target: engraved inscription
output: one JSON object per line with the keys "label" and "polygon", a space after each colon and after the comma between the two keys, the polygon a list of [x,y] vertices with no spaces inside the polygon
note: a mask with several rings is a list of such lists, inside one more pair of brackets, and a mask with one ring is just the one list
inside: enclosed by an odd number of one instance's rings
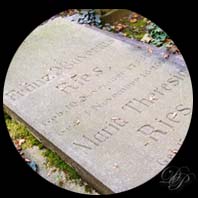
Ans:
{"label": "engraved inscription", "polygon": [[[89,58],[95,54],[111,45],[114,41],[113,39],[108,39],[106,40],[98,43],[97,42],[95,46],[88,50],[84,52],[83,53],[82,55],[78,55],[69,61],[63,61],[61,62],[55,59],[54,62],[54,66],[52,66],[48,69],[47,73],[40,77],[40,79],[36,79],[35,81],[21,83],[20,82],[16,89],[12,89],[10,90],[5,93],[5,97],[8,97],[10,100],[15,101],[19,99],[24,96],[26,96],[41,87],[45,85],[49,82],[55,79],[59,76],[65,71],[73,69],[75,65],[76,65],[83,62],[82,61]],[[84,81],[89,77],[85,75],[82,77]],[[101,72],[99,71],[98,71],[96,67],[93,71],[97,73]]]}
{"label": "engraved inscription", "polygon": [[74,91],[77,91],[82,88],[80,87],[86,86],[87,83],[91,81],[93,81],[94,77],[99,77],[103,74],[103,70],[102,69],[98,67],[94,67],[91,72],[93,73],[76,74],[70,77],[70,79],[64,79],[64,81],[58,83],[56,86],[57,89],[66,94],[69,94]]}
{"label": "engraved inscription", "polygon": [[185,137],[192,113],[192,93],[190,77],[184,61],[180,54],[174,54],[167,57],[163,55],[165,49],[152,47],[132,39],[109,36],[111,34],[72,22],[64,17],[57,17],[41,26],[28,37],[24,44],[20,47],[12,61],[6,79],[4,90],[4,105],[32,128],[35,135],[46,143],[50,143],[56,151],[60,151],[62,156],[69,160],[77,169],[93,183],[97,180],[98,188],[114,192],[126,191],[141,184],[158,173],[170,162],[178,151]]}
{"label": "engraved inscription", "polygon": [[[155,120],[155,124],[151,124],[147,123],[139,127],[138,128],[136,131],[146,137],[150,140],[156,142],[160,139],[158,138],[163,138],[163,136],[168,134],[171,131],[175,131],[175,126],[179,124],[185,117],[186,116],[191,114],[192,110],[191,108],[187,107],[182,104],[178,104],[172,111],[166,113],[165,118],[161,119],[157,118],[153,119]],[[148,142],[147,146],[149,144]]]}
{"label": "engraved inscription", "polygon": [[119,117],[112,117],[112,118],[105,126],[95,133],[90,137],[85,134],[82,135],[83,142],[85,142],[86,143],[73,142],[73,146],[74,145],[81,148],[91,150],[93,147],[98,146],[102,143],[107,141],[110,137],[117,133],[124,127],[128,124],[128,121]]}
{"label": "engraved inscription", "polygon": [[132,110],[133,112],[140,113],[146,108],[147,108],[159,101],[164,95],[168,94],[168,92],[173,90],[176,86],[180,85],[181,81],[183,81],[186,76],[184,72],[179,70],[177,73],[177,74],[172,75],[171,73],[170,75],[171,77],[169,78],[158,87],[156,87],[145,96],[146,97],[140,98],[135,98],[135,97],[125,103],[121,108],[124,110]]}
{"label": "engraved inscription", "polygon": [[159,165],[164,166],[168,164],[174,157],[178,151],[182,144],[183,139],[181,137],[175,144],[175,145],[172,149],[172,147],[168,149],[167,155],[166,156],[156,160],[156,161]]}

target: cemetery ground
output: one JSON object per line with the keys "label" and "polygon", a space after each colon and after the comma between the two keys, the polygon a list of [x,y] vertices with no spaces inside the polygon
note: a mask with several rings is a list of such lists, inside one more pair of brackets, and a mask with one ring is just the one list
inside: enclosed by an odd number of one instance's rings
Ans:
{"label": "cemetery ground", "polygon": [[72,167],[67,164],[54,152],[47,148],[32,135],[29,131],[25,125],[13,119],[6,113],[4,113],[6,125],[9,132],[11,138],[16,148],[25,161],[31,168],[49,181],[58,186],[72,191],[81,193],[86,194],[97,194],[94,189],[91,188],[87,183],[82,180],[76,171]]}
{"label": "cemetery ground", "polygon": [[[97,194],[97,192],[89,186],[86,182],[81,179],[76,170],[67,164],[54,152],[47,148],[33,136],[27,128],[21,123],[13,119],[5,112],[5,121],[11,138],[15,145],[15,146],[28,165],[35,171],[48,180],[60,187],[73,191],[81,193],[90,194]],[[97,11],[93,10],[69,10],[59,14],[64,17],[70,16],[76,14],[78,15],[77,20],[82,23],[92,25],[104,30],[105,31],[109,31],[129,38],[138,40],[159,47],[163,47],[167,48],[167,53],[179,53],[179,51],[173,42],[166,33],[153,23],[152,22],[136,13],[132,12],[126,16],[117,19],[113,22],[109,20],[107,13],[102,14]],[[88,20],[86,18],[88,15],[98,16]]]}

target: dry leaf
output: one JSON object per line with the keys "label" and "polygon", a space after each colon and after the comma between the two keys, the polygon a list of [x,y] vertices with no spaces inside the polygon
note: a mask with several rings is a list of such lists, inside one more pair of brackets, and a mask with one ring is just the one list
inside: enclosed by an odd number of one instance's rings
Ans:
{"label": "dry leaf", "polygon": [[133,13],[133,17],[136,18],[139,16],[136,12],[134,15]]}
{"label": "dry leaf", "polygon": [[174,54],[179,53],[179,49],[175,46],[177,45],[173,45],[169,48],[168,49],[169,52]]}
{"label": "dry leaf", "polygon": [[48,177],[54,172],[57,170],[56,168],[52,168],[52,170],[51,168],[47,174],[47,178]]}
{"label": "dry leaf", "polygon": [[152,39],[152,37],[147,33],[146,33],[141,40],[142,42],[149,43]]}
{"label": "dry leaf", "polygon": [[25,139],[19,139],[18,142],[19,147],[20,146],[24,143],[25,143]]}
{"label": "dry leaf", "polygon": [[127,28],[129,26],[125,24],[122,25],[123,28]]}
{"label": "dry leaf", "polygon": [[148,47],[147,50],[151,55],[153,51],[151,47]]}
{"label": "dry leaf", "polygon": [[23,159],[26,161],[24,162],[30,162],[32,161],[27,158]]}
{"label": "dry leaf", "polygon": [[115,28],[116,31],[121,31],[123,29],[123,25],[119,23]]}
{"label": "dry leaf", "polygon": [[124,35],[126,38],[127,34],[128,33],[123,33],[123,37]]}
{"label": "dry leaf", "polygon": [[131,21],[129,22],[134,23],[138,21],[136,20],[138,19],[134,18],[129,20]]}
{"label": "dry leaf", "polygon": [[167,53],[163,55],[163,58],[168,59],[169,57],[169,53],[168,55]]}

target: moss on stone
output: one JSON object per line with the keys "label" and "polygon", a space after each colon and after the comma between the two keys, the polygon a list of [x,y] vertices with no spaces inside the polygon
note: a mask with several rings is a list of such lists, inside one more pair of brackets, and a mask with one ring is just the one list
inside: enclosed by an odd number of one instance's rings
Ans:
{"label": "moss on stone", "polygon": [[67,173],[70,179],[78,179],[80,178],[75,169],[70,166],[66,163],[54,152],[49,149],[45,148],[43,144],[36,139],[29,131],[25,125],[11,118],[8,114],[4,112],[4,116],[7,127],[8,130],[11,138],[14,141],[21,139],[25,139],[25,142],[21,145],[22,149],[30,148],[34,146],[38,146],[40,148],[38,149],[43,149],[43,155],[46,159],[46,160],[51,167],[55,167]]}
{"label": "moss on stone", "polygon": [[90,193],[94,192],[93,191],[93,190],[87,183],[85,186],[85,192]]}
{"label": "moss on stone", "polygon": [[68,174],[69,178],[73,180],[74,179],[80,179],[80,177],[77,172],[76,172],[74,168],[73,168],[67,164],[54,152],[49,149],[45,149],[44,153],[43,151],[43,156],[46,157],[47,162],[49,166],[52,166],[58,168],[58,169],[63,171],[67,173],[65,174]]}
{"label": "moss on stone", "polygon": [[5,120],[10,136],[13,141],[20,139],[25,139],[25,142],[21,145],[22,149],[30,148],[34,146],[38,146],[40,149],[43,148],[43,145],[30,133],[25,125],[17,121],[12,119],[7,113],[4,113]]}
{"label": "moss on stone", "polygon": [[128,27],[123,30],[123,33],[125,33],[127,37],[132,38],[139,40],[141,40],[145,34],[146,32],[146,28],[145,28],[147,24],[147,21],[143,18],[139,19],[138,18],[137,22],[133,23],[128,20],[126,20],[126,19],[122,21],[122,23],[128,25]]}

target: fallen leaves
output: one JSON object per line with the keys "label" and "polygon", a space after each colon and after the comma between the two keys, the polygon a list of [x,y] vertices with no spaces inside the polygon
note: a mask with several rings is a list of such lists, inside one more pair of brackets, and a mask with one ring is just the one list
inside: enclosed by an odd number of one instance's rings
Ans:
{"label": "fallen leaves", "polygon": [[146,30],[147,29],[149,36],[153,39],[150,42],[154,45],[158,47],[162,46],[165,42],[167,40],[168,36],[164,31],[155,24],[151,22],[148,26],[147,24]]}
{"label": "fallen leaves", "polygon": [[133,13],[133,17],[136,18],[140,16],[136,13]]}
{"label": "fallen leaves", "polygon": [[28,162],[26,163],[31,162],[31,160],[27,158],[24,158],[25,162]]}
{"label": "fallen leaves", "polygon": [[115,31],[119,32],[128,27],[128,25],[120,23],[118,23],[118,24],[114,26]]}
{"label": "fallen leaves", "polygon": [[47,174],[47,178],[48,177],[53,173],[57,171],[57,168],[51,168]]}
{"label": "fallen leaves", "polygon": [[63,17],[66,16],[71,16],[80,12],[76,9],[69,9],[60,13],[58,14]]}
{"label": "fallen leaves", "polygon": [[25,144],[25,139],[19,139],[18,144],[20,147],[24,142]]}
{"label": "fallen leaves", "polygon": [[168,59],[170,55],[167,53],[166,52],[163,56],[164,59]]}
{"label": "fallen leaves", "polygon": [[180,52],[176,45],[173,45],[167,48],[169,52],[173,54],[177,54],[180,53]]}
{"label": "fallen leaves", "polygon": [[153,52],[152,48],[151,47],[147,47],[147,49],[148,53],[152,54]]}
{"label": "fallen leaves", "polygon": [[137,21],[137,19],[135,18],[131,19],[130,20],[131,23],[136,23]]}
{"label": "fallen leaves", "polygon": [[146,43],[150,43],[150,42],[152,39],[152,37],[147,33],[146,33],[141,40],[141,41]]}
{"label": "fallen leaves", "polygon": [[69,9],[67,13],[68,16],[71,16],[77,13],[79,13],[79,11],[75,9]]}
{"label": "fallen leaves", "polygon": [[20,151],[22,150],[22,147],[21,147],[24,142],[25,144],[25,139],[16,139],[14,142],[14,144],[17,150]]}
{"label": "fallen leaves", "polygon": [[35,171],[39,170],[38,169],[38,167],[36,163],[37,162],[32,161],[24,156],[24,154],[22,150],[22,145],[27,141],[23,138],[21,139],[16,139],[14,142],[14,144],[17,150],[20,154],[21,156],[28,165]]}
{"label": "fallen leaves", "polygon": [[117,21],[115,21],[111,26],[109,23],[107,28],[105,24],[103,29],[117,33],[121,35],[129,38],[133,38],[139,40],[144,36],[145,32],[145,27],[147,24],[147,19],[136,13],[132,12],[131,14],[125,17],[124,17]]}
{"label": "fallen leaves", "polygon": [[129,18],[130,19],[129,22],[132,23],[136,23],[141,16],[140,15],[136,13],[132,13]]}

